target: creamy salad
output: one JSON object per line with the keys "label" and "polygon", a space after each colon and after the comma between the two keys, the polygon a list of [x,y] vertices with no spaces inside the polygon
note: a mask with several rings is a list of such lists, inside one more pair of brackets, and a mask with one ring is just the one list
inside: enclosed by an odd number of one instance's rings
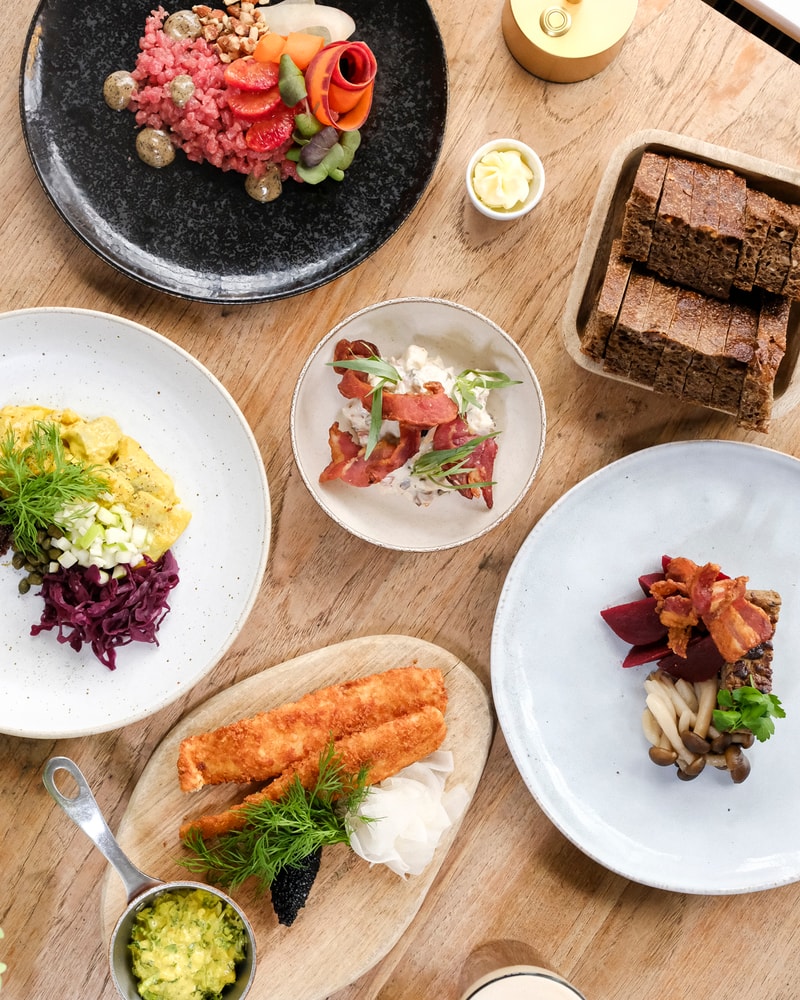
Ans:
{"label": "creamy salad", "polygon": [[[401,381],[391,387],[396,394],[423,392],[426,383],[439,382],[448,396],[453,396],[456,386],[457,374],[452,366],[445,366],[440,357],[431,357],[426,349],[417,345],[410,345],[402,356],[388,359],[401,377]],[[433,433],[423,436],[420,449],[401,467],[389,473],[376,485],[386,491],[401,494],[409,498],[418,506],[428,506],[435,497],[448,491],[433,481],[413,474],[412,467],[419,457],[433,449]],[[486,407],[490,392],[488,388],[477,388],[474,392],[475,402],[469,403],[462,414],[470,430],[477,436],[492,434],[496,429],[496,422]],[[366,446],[370,425],[370,413],[358,398],[348,400],[339,415],[339,426],[350,433],[362,446]],[[381,426],[380,437],[399,436],[399,422],[384,420]],[[370,384],[377,385],[378,379],[374,376],[369,376]]]}

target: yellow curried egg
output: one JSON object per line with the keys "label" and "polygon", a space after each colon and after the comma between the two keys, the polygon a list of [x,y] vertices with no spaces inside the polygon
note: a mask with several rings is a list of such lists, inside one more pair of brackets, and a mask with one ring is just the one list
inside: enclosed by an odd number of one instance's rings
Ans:
{"label": "yellow curried egg", "polygon": [[0,408],[0,441],[12,430],[19,447],[24,447],[30,443],[32,429],[37,422],[57,423],[66,453],[82,465],[95,465],[97,473],[107,481],[112,502],[123,505],[136,523],[144,526],[149,533],[145,554],[156,562],[174,543],[191,521],[191,513],[182,507],[172,480],[134,439],[124,434],[115,420],[105,415],[88,421],[71,409],[55,410],[39,406],[8,406]]}

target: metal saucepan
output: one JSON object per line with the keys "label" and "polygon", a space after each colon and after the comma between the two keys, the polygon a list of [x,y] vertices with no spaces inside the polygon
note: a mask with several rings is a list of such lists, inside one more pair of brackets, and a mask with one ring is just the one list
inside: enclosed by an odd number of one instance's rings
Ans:
{"label": "metal saucepan", "polygon": [[[43,775],[43,783],[50,794],[72,820],[92,841],[118,873],[127,893],[127,906],[115,925],[109,944],[109,960],[112,977],[118,992],[124,1000],[140,1000],[136,980],[132,973],[128,947],[133,922],[137,912],[164,891],[201,888],[219,897],[236,911],[243,923],[247,936],[246,957],[239,970],[236,982],[225,990],[225,1000],[243,1000],[249,991],[255,976],[256,964],[256,949],[254,932],[247,918],[238,905],[226,894],[209,885],[192,881],[164,882],[153,878],[140,871],[127,857],[113,836],[81,771],[73,761],[66,757],[54,757],[47,762]],[[63,794],[54,783],[57,771],[67,771],[78,785],[78,793],[73,798]]]}

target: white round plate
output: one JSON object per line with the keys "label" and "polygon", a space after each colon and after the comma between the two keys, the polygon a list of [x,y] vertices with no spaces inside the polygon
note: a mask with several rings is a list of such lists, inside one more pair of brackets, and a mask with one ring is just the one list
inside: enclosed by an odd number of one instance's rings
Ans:
{"label": "white round plate", "polygon": [[[559,499],[531,531],[512,564],[499,601],[492,638],[491,665],[494,704],[511,753],[528,788],[552,822],[587,855],[625,877],[650,886],[686,893],[729,894],[766,889],[800,879],[800,799],[792,793],[800,764],[800,608],[798,604],[800,461],[759,446],[723,441],[670,443],[640,451],[593,474]],[[787,712],[770,740],[747,751],[753,769],[745,783],[734,785],[727,774],[709,767],[693,782],[678,781],[674,768],[659,768],[650,761],[640,722],[644,704],[643,682],[653,665],[623,669],[620,664],[628,648],[601,620],[600,609],[642,597],[636,577],[660,570],[661,554],[718,563],[725,573],[749,577],[751,587],[779,591],[783,604],[775,638],[774,689]]]}
{"label": "white round plate", "polygon": [[[543,454],[546,424],[544,403],[538,381],[525,355],[509,336],[493,322],[463,305],[434,298],[406,298],[384,301],[361,310],[339,323],[319,344],[303,367],[294,393],[291,411],[291,436],[296,463],[309,492],[331,518],[354,535],[382,547],[405,551],[431,551],[451,548],[478,538],[504,520],[522,500],[532,483]],[[500,371],[522,383],[491,393],[488,406],[500,430],[494,472],[494,507],[489,511],[482,500],[468,500],[453,491],[436,497],[428,507],[418,507],[408,498],[377,487],[359,488],[337,481],[320,485],[319,476],[331,460],[327,434],[345,401],[338,391],[338,377],[330,366],[335,345],[340,339],[372,341],[384,358],[400,356],[414,343],[457,371],[469,368]]]}
{"label": "white round plate", "polygon": [[253,606],[266,565],[270,538],[270,501],[264,467],[256,442],[241,412],[223,386],[192,357],[165,338],[140,325],[107,314],[77,309],[41,308],[0,314],[0,404],[38,404],[56,409],[68,407],[87,417],[112,416],[173,479],[182,502],[193,514],[190,524],[173,549],[180,569],[180,582],[169,596],[171,610],[158,631],[159,646],[135,643],[120,648],[114,672],[102,665],[86,645],[79,653],[57,642],[55,631],[31,638],[30,626],[39,620],[43,606],[34,589],[23,597],[17,591],[20,575],[11,568],[11,552],[0,560],[0,659],[0,733],[37,738],[71,737],[117,729],[154,713],[182,695],[211,670],[235,639]]}

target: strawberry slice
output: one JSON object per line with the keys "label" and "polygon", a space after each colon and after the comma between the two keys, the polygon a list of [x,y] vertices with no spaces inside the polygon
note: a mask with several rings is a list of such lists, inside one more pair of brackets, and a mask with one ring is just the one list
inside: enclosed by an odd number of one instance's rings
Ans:
{"label": "strawberry slice", "polygon": [[228,104],[231,110],[236,117],[243,120],[253,122],[268,118],[276,112],[282,105],[279,88],[276,86],[268,90],[247,92],[232,90],[228,92]]}
{"label": "strawberry slice", "polygon": [[267,91],[278,85],[279,77],[279,69],[277,64],[260,62],[250,57],[242,57],[234,60],[224,68],[224,80],[227,85],[245,91]]}
{"label": "strawberry slice", "polygon": [[245,140],[248,147],[257,152],[270,152],[280,147],[291,138],[294,129],[295,117],[294,110],[283,105],[275,114],[257,121],[252,124],[246,133]]}

